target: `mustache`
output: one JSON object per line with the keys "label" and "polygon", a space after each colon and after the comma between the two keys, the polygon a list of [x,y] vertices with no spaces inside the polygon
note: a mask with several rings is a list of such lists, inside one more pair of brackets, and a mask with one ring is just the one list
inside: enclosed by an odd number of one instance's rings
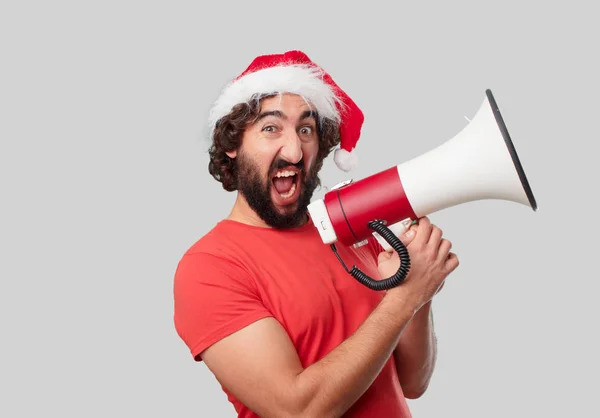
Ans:
{"label": "mustache", "polygon": [[297,168],[300,172],[304,173],[305,169],[304,164],[304,159],[302,158],[298,163],[294,164],[291,163],[285,160],[278,160],[273,163],[271,168],[271,172],[281,169],[292,167]]}

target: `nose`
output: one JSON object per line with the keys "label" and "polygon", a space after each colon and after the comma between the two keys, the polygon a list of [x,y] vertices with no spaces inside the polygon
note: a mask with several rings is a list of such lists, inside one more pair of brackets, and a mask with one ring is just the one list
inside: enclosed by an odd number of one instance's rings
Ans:
{"label": "nose", "polygon": [[297,164],[302,158],[303,154],[301,141],[296,132],[291,132],[283,138],[284,141],[280,151],[281,157],[293,164]]}

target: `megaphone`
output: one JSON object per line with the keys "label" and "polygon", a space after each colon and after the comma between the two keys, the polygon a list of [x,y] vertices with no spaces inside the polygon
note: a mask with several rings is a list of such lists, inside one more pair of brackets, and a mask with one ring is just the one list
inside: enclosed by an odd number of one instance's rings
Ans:
{"label": "megaphone", "polygon": [[[329,244],[346,271],[363,284],[373,290],[385,290],[401,285],[410,268],[410,258],[407,250],[398,237],[403,233],[419,218],[450,207],[477,200],[496,199],[511,201],[525,205],[536,211],[537,203],[507,128],[491,90],[487,89],[485,99],[474,117],[464,129],[451,139],[434,149],[413,159],[355,182],[351,180],[340,183],[325,194],[323,198],[309,203],[308,210],[323,242]],[[351,246],[361,246],[372,234],[386,251],[395,250],[400,255],[401,264],[397,272],[391,277],[381,280],[374,280],[355,266],[349,269],[337,253],[336,242]]]}

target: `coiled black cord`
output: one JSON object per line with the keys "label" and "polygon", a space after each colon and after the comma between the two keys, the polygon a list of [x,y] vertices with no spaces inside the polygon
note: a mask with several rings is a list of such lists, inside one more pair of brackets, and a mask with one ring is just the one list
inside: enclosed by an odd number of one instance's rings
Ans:
{"label": "coiled black cord", "polygon": [[345,265],[338,253],[335,244],[330,245],[336,256],[346,271],[362,284],[371,289],[377,291],[387,290],[400,285],[406,277],[410,268],[410,259],[408,251],[406,247],[396,235],[379,220],[375,220],[368,223],[368,227],[381,235],[399,255],[401,263],[397,272],[390,277],[382,280],[376,280],[372,278],[355,266],[350,269]]}

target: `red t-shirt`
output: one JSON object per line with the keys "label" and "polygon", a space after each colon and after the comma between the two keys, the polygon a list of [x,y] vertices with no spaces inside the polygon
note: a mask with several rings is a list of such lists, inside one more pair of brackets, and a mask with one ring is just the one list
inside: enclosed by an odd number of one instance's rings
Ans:
{"label": "red t-shirt", "polygon": [[[216,341],[262,318],[274,317],[282,324],[296,348],[302,364],[306,367],[318,361],[346,339],[359,327],[383,297],[383,293],[368,289],[347,273],[329,246],[323,243],[316,228],[310,221],[300,228],[284,231],[253,226],[229,220],[223,220],[185,252],[177,267],[174,283],[174,318],[176,330],[189,349],[194,359],[201,362],[199,354]],[[411,416],[399,382],[393,356],[392,355],[372,385],[344,416],[349,417],[368,417],[405,418]],[[377,257],[380,246],[372,238],[369,243],[356,249],[337,244],[339,254],[349,269],[355,264],[371,277],[377,277]],[[258,417],[222,387],[240,417]]]}

